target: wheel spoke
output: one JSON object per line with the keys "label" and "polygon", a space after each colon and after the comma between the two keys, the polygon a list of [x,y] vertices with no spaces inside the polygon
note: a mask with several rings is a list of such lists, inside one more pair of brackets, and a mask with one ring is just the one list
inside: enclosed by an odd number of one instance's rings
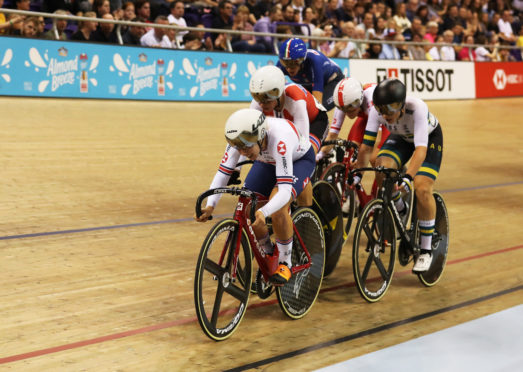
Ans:
{"label": "wheel spoke", "polygon": [[225,288],[225,292],[231,295],[237,299],[242,302],[246,301],[248,297],[248,291],[246,294],[245,289],[244,289],[231,283]]}
{"label": "wheel spoke", "polygon": [[377,257],[373,255],[373,259],[381,275],[384,280],[389,280],[389,276],[379,256]]}
{"label": "wheel spoke", "polygon": [[224,269],[221,267],[216,263],[208,258],[206,258],[204,264],[204,269],[209,272],[218,277],[223,273]]}
{"label": "wheel spoke", "polygon": [[365,282],[367,278],[372,262],[373,252],[372,254],[372,249],[371,249],[369,254],[361,277],[363,283],[364,282]]}
{"label": "wheel spoke", "polygon": [[364,226],[363,224],[363,229],[368,239],[368,245],[370,244],[371,246],[376,243],[376,240],[373,233],[374,228],[368,226],[370,225],[366,224]]}
{"label": "wheel spoke", "polygon": [[221,280],[219,280],[215,299],[213,307],[213,310],[211,320],[211,324],[215,327],[216,327],[220,309],[222,299],[224,290],[223,283],[222,285]]}

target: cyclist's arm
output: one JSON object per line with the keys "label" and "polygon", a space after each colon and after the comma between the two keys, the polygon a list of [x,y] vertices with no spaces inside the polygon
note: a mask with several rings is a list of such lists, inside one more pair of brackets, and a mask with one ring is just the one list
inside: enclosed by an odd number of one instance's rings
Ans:
{"label": "cyclist's arm", "polygon": [[[227,146],[221,162],[218,169],[210,185],[210,189],[226,186],[228,181],[238,162],[240,154],[236,149],[228,145]],[[206,207],[215,207],[221,197],[221,194],[216,194],[208,197]]]}
{"label": "cyclist's arm", "polygon": [[305,100],[301,99],[293,101],[293,111],[292,109],[293,120],[292,120],[294,124],[300,132],[305,138],[309,138],[310,128],[310,122],[307,109],[307,104]]}
{"label": "cyclist's arm", "polygon": [[358,157],[356,163],[355,168],[365,167],[368,163],[374,147],[376,140],[379,127],[378,116],[376,109],[372,107],[369,112],[369,115],[363,138],[363,141],[360,147]]}
{"label": "cyclist's arm", "polygon": [[407,169],[407,172],[413,179],[421,166],[426,156],[428,143],[428,106],[423,101],[419,100],[416,104],[416,108],[414,114],[414,141],[415,149]]}
{"label": "cyclist's arm", "polygon": [[[278,190],[269,201],[266,205],[259,209],[266,217],[268,217],[286,205],[293,195],[293,185],[294,181],[293,170],[293,162],[292,155],[294,151],[295,144],[291,141],[283,139],[280,141],[273,141],[277,144],[273,144],[270,152],[276,162],[276,186]],[[282,155],[279,151],[282,141],[285,146],[285,153]]]}

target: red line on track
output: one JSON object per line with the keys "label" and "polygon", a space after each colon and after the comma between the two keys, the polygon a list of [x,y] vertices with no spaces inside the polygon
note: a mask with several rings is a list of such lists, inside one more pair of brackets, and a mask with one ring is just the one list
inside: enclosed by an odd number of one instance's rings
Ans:
{"label": "red line on track", "polygon": [[[58,352],[118,339],[140,334],[168,328],[194,322],[198,319],[195,317],[180,320],[158,324],[118,333],[72,343],[11,356],[0,359],[0,364],[4,364]],[[447,265],[450,265],[472,260],[494,255],[517,250],[523,248],[523,245],[521,245],[484,253],[472,256],[447,261]],[[343,288],[355,286],[354,281],[349,283],[323,289],[319,292],[329,292]],[[251,308],[255,308],[267,306],[275,304],[278,300],[270,300],[248,306]],[[394,276],[402,276],[412,273],[409,269],[394,274]]]}

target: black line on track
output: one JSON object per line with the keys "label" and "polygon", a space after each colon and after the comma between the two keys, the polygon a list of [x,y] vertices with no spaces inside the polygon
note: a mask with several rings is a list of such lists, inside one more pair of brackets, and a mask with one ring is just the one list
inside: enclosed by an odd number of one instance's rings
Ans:
{"label": "black line on track", "polygon": [[377,333],[395,328],[407,324],[465,307],[479,303],[523,289],[523,284],[519,286],[494,293],[450,306],[435,310],[408,318],[390,323],[342,337],[285,353],[233,368],[223,372],[233,372],[256,368],[272,363],[277,362],[314,351]]}

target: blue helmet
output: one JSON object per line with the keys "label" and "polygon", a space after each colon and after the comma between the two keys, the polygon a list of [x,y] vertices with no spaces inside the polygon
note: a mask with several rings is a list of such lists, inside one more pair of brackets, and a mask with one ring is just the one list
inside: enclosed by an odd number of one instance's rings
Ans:
{"label": "blue helmet", "polygon": [[298,38],[292,38],[287,40],[280,45],[279,52],[279,58],[282,60],[292,60],[305,59],[307,52],[307,47],[304,41]]}

